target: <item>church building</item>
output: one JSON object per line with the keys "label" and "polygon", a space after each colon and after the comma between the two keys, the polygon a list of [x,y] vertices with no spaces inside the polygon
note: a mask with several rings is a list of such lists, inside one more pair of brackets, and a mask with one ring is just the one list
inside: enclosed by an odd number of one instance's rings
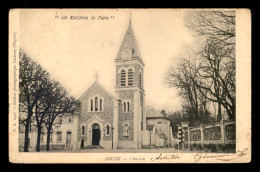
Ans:
{"label": "church building", "polygon": [[[53,132],[50,139],[50,150],[73,150],[98,148],[111,149],[137,149],[151,147],[168,147],[173,145],[172,130],[170,126],[170,122],[159,112],[149,109],[145,112],[144,69],[145,65],[141,57],[132,28],[131,19],[118,53],[114,60],[116,70],[116,74],[115,90],[114,94],[109,93],[97,80],[84,92],[78,100],[81,102],[81,109],[79,115],[64,115],[57,119],[59,121],[53,128]],[[34,150],[36,146],[37,133],[32,131],[30,134],[29,146],[30,150]],[[23,150],[24,138],[24,129],[20,129],[19,146],[20,150]],[[46,134],[42,132],[40,145],[43,150],[46,148]]]}
{"label": "church building", "polygon": [[132,28],[130,19],[129,26],[125,35],[118,53],[115,59],[116,75],[115,92],[114,96],[107,91],[97,81],[78,99],[82,104],[80,115],[78,121],[78,148],[83,148],[95,145],[105,148],[142,148],[142,131],[146,131],[146,118],[144,110],[145,103],[143,81],[144,62],[142,60]]}

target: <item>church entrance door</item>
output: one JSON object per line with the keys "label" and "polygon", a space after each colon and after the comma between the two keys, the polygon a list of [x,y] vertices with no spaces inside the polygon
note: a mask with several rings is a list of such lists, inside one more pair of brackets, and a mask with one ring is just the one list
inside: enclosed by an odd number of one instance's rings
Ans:
{"label": "church entrance door", "polygon": [[99,145],[100,139],[100,128],[99,124],[95,124],[97,123],[93,124],[92,131],[92,145]]}

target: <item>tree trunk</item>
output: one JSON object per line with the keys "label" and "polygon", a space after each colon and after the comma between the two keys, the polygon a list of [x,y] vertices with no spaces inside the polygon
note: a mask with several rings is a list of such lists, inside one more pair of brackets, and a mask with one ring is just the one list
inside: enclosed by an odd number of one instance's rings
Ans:
{"label": "tree trunk", "polygon": [[50,126],[47,130],[47,138],[46,147],[46,151],[47,151],[51,150],[49,148],[50,140],[51,128]]}
{"label": "tree trunk", "polygon": [[222,102],[218,101],[218,109],[217,122],[221,121],[222,117],[221,112],[221,103]]}
{"label": "tree trunk", "polygon": [[46,146],[46,150],[49,151],[50,150],[49,146],[50,148],[49,144],[50,146],[50,136],[52,128],[53,122],[54,121],[50,121],[48,125],[48,127],[46,124],[47,132],[47,139]]}
{"label": "tree trunk", "polygon": [[41,127],[38,127],[37,134],[37,138],[36,151],[39,152],[40,152],[40,143],[41,131]]}
{"label": "tree trunk", "polygon": [[29,112],[28,115],[25,126],[25,137],[24,148],[24,152],[29,152],[28,146],[29,144],[29,132],[31,119],[31,115]]}
{"label": "tree trunk", "polygon": [[228,112],[229,120],[235,120],[236,117],[235,112],[236,114],[235,109],[235,108],[232,107],[231,110],[227,111]]}

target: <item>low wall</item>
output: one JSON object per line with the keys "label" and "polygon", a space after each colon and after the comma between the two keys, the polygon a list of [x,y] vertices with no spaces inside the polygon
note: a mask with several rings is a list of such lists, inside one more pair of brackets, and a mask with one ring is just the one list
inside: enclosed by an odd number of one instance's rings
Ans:
{"label": "low wall", "polygon": [[[57,145],[51,144],[53,145],[49,145],[50,150],[61,150],[65,149],[65,144],[60,145],[62,144]],[[46,145],[40,145],[40,149],[42,150],[46,150]]]}
{"label": "low wall", "polygon": [[141,148],[141,142],[129,141],[118,141],[117,146],[118,149],[132,149],[137,148],[137,149]]}
{"label": "low wall", "polygon": [[221,121],[221,122],[213,124],[207,125],[200,125],[200,127],[187,127],[186,129],[182,130],[181,137],[179,142],[179,146],[183,148],[190,148],[191,150],[198,149],[207,149],[213,152],[216,151],[230,150],[235,151],[236,135],[236,125],[235,121]]}

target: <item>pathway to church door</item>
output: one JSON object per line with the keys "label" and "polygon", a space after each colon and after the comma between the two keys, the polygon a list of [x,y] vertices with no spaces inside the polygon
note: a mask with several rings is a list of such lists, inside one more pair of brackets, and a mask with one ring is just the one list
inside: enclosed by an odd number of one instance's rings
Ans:
{"label": "pathway to church door", "polygon": [[93,124],[92,131],[92,145],[99,145],[100,139],[100,128],[99,124]]}

